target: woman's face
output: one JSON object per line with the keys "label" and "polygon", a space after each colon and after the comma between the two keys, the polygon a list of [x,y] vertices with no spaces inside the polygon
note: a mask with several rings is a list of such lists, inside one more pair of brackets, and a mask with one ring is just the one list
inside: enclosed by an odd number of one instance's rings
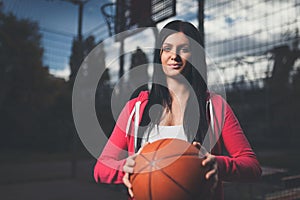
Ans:
{"label": "woman's face", "polygon": [[187,64],[187,61],[190,59],[191,55],[191,51],[190,44],[189,40],[185,34],[181,32],[180,32],[169,35],[162,44],[161,55],[161,61],[163,69],[164,72],[167,77],[173,77],[178,75],[183,71]]}

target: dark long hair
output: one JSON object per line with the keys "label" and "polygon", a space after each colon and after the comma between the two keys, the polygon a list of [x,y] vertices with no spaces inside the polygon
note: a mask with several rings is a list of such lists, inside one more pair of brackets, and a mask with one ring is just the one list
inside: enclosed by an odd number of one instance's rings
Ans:
{"label": "dark long hair", "polygon": [[[140,125],[138,136],[138,145],[137,149],[139,149],[143,135],[149,126],[149,133],[155,124],[159,124],[164,108],[171,110],[172,100],[169,90],[166,86],[166,78],[161,65],[161,57],[160,59],[162,45],[165,39],[170,35],[177,32],[181,32],[188,36],[190,41],[192,56],[187,65],[183,71],[187,71],[188,73],[181,72],[182,74],[189,83],[196,96],[195,98],[190,96],[188,100],[184,114],[183,126],[189,142],[196,141],[202,142],[207,132],[208,126],[206,111],[207,89],[206,78],[207,70],[204,52],[200,45],[202,42],[202,38],[199,31],[191,23],[177,20],[169,23],[163,27],[156,40],[156,46],[154,54],[154,66],[153,81],[149,97],[149,101],[144,111]],[[162,106],[156,111],[154,116],[149,113],[151,107],[157,104]],[[195,107],[199,107],[199,112],[195,112]],[[197,114],[201,116],[193,116]],[[195,119],[201,119],[196,121]]]}

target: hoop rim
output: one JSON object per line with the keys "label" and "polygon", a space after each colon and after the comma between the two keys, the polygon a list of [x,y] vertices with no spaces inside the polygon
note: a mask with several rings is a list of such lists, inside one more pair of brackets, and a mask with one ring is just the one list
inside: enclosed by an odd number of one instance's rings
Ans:
{"label": "hoop rim", "polygon": [[103,5],[102,5],[100,9],[102,13],[105,17],[113,18],[117,15],[115,14],[111,14],[107,13],[105,9],[108,7],[111,7],[116,6],[116,3],[107,3]]}

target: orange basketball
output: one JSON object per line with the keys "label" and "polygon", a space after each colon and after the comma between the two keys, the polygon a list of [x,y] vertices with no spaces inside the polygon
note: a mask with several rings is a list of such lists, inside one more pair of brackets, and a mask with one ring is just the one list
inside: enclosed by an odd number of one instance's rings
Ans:
{"label": "orange basketball", "polygon": [[202,160],[199,156],[199,150],[188,142],[177,139],[162,139],[146,145],[135,159],[136,163],[134,169],[134,173],[129,177],[132,184],[132,188],[135,200],[148,200],[146,199],[155,200],[180,199],[184,200],[189,199],[207,199],[210,195],[211,182],[205,179],[205,175],[209,168],[209,167],[202,167]]}

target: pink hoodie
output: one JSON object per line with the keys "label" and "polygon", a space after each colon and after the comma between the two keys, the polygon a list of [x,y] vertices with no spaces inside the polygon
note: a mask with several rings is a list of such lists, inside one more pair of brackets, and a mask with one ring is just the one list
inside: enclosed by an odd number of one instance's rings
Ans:
{"label": "pink hoodie", "polygon": [[[209,115],[211,119],[209,141],[213,146],[211,153],[216,156],[218,167],[218,173],[219,179],[215,194],[213,199],[223,199],[223,192],[222,181],[250,181],[258,179],[261,174],[261,170],[260,165],[239,124],[239,123],[232,110],[225,100],[220,96],[211,94],[207,103]],[[121,112],[110,138],[98,160],[94,169],[94,177],[97,182],[106,183],[123,184],[122,180],[124,173],[122,169],[128,155],[133,155],[136,144],[136,137],[138,126],[145,108],[148,102],[149,93],[145,91],[140,93],[138,97],[129,101]],[[222,146],[224,146],[228,153],[228,156],[222,156]]]}

